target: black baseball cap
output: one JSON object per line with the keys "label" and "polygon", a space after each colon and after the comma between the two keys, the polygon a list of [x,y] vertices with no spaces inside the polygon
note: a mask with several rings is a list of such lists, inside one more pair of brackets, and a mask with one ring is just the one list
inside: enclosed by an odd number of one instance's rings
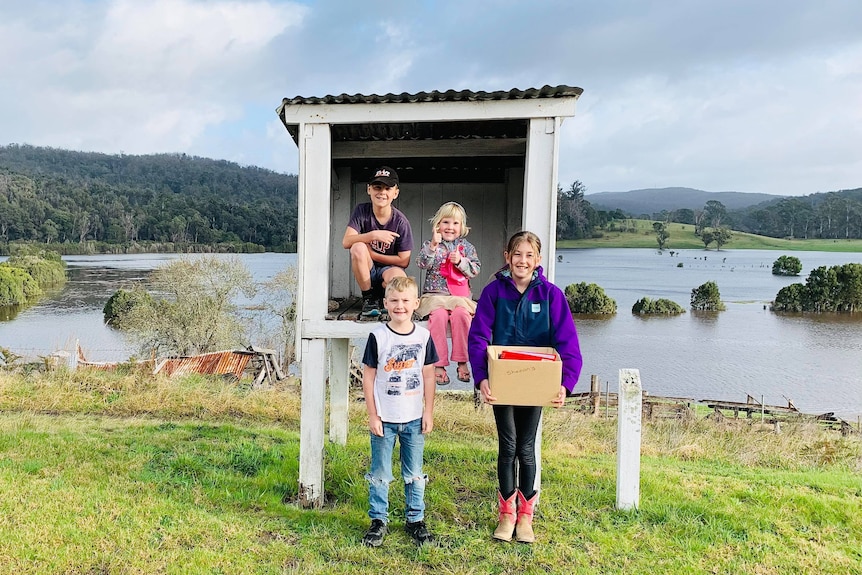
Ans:
{"label": "black baseball cap", "polygon": [[382,166],[376,170],[370,180],[369,185],[372,185],[379,182],[387,187],[397,187],[399,184],[399,178],[395,170],[387,166]]}

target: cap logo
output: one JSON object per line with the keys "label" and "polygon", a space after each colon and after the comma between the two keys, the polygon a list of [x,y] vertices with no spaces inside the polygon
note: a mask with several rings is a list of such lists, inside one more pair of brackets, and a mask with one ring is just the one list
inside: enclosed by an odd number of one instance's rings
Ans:
{"label": "cap logo", "polygon": [[375,175],[375,177],[390,177],[391,173],[387,170],[378,170]]}

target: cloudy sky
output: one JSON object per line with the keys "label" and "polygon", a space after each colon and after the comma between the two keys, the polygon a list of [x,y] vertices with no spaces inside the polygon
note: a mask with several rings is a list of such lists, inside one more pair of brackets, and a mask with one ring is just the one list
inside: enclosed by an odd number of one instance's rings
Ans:
{"label": "cloudy sky", "polygon": [[858,0],[662,0],[420,0],[414,1],[142,0],[0,0],[0,144],[19,143],[99,152],[132,154],[181,152],[296,173],[296,148],[274,113],[283,97],[462,89],[492,91],[565,84],[584,88],[575,116],[563,124],[559,177],[563,186],[580,179],[593,192],[674,186],[793,195],[862,187],[862,3]]}

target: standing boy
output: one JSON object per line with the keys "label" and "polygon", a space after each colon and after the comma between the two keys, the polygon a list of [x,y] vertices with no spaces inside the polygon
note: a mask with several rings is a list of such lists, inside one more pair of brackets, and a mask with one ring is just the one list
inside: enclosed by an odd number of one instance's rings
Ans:
{"label": "standing boy", "polygon": [[391,204],[399,195],[399,177],[391,167],[383,166],[375,171],[366,189],[371,201],[357,205],[353,210],[342,240],[343,247],[350,250],[352,272],[362,292],[363,303],[361,315],[374,317],[380,314],[380,299],[387,284],[395,277],[406,276],[405,269],[409,264],[413,243],[413,237],[409,220]]}
{"label": "standing boy", "polygon": [[429,330],[413,323],[412,317],[419,304],[418,287],[413,277],[395,277],[386,285],[384,303],[390,319],[370,332],[363,359],[363,390],[369,419],[371,454],[370,472],[365,476],[369,483],[369,515],[372,524],[362,540],[366,546],[379,547],[387,531],[389,485],[392,480],[392,458],[396,437],[400,444],[401,474],[404,482],[406,531],[420,545],[434,540],[424,521],[424,494],[427,477],[423,472],[424,435],[432,431],[435,390],[434,365],[438,358]]}

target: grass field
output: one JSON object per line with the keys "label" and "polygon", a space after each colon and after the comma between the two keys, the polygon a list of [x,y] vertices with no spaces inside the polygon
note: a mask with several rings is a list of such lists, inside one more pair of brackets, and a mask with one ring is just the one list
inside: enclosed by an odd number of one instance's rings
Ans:
{"label": "grass field", "polygon": [[141,374],[109,375],[83,372],[0,376],[0,573],[334,573],[481,574],[498,573],[623,574],[758,573],[763,574],[862,573],[862,452],[859,435],[845,437],[807,425],[784,425],[780,435],[756,424],[669,421],[644,424],[640,509],[626,513],[615,509],[615,420],[595,419],[568,409],[545,411],[542,501],[535,520],[538,542],[532,546],[492,542],[490,535],[495,523],[495,433],[490,409],[475,410],[470,401],[441,394],[437,405],[435,430],[428,438],[426,453],[428,523],[437,536],[436,544],[418,549],[402,530],[403,496],[398,480],[392,484],[392,531],[380,549],[365,549],[359,540],[367,526],[367,489],[364,477],[369,457],[364,405],[357,394],[352,402],[348,445],[326,444],[325,507],[315,510],[297,508],[299,387],[294,382],[263,392],[198,377],[172,381]]}
{"label": "grass field", "polygon": [[[753,249],[799,251],[849,252],[862,252],[862,240],[785,239],[773,238],[734,231],[732,240],[721,249]],[[652,226],[653,222],[646,220],[633,220],[635,224],[635,231],[602,232],[603,237],[579,240],[561,240],[557,242],[557,248],[593,248],[602,247],[625,248],[648,248],[657,249],[657,243]],[[702,241],[694,234],[694,225],[670,223],[668,227],[670,234],[666,250],[692,249],[705,249]],[[711,244],[711,250],[715,250],[715,244]]]}

